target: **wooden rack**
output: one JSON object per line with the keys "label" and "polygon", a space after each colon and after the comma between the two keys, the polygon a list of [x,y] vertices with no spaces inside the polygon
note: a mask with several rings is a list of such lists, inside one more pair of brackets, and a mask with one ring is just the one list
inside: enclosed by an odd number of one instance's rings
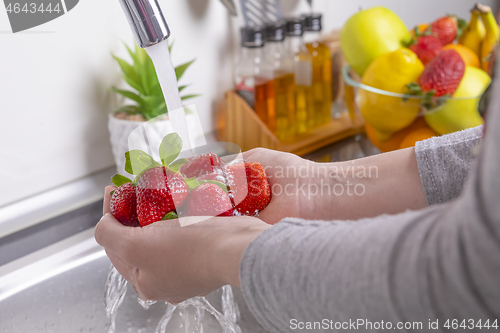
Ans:
{"label": "wooden rack", "polygon": [[225,95],[225,100],[219,105],[219,130],[220,136],[223,141],[235,143],[244,151],[260,147],[293,153],[299,155],[303,155],[329,145],[335,142],[356,134],[362,132],[363,122],[360,117],[351,118],[348,112],[343,112],[339,119],[334,119],[328,124],[305,133],[297,135],[291,138],[281,141],[272,133],[260,119],[251,107],[234,91],[228,91]]}

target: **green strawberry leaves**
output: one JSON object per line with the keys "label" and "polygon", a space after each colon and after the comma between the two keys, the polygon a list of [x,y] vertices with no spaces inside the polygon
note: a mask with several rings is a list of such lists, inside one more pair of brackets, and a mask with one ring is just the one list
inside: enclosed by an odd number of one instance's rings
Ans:
{"label": "green strawberry leaves", "polygon": [[415,82],[413,82],[411,83],[406,85],[407,89],[407,90],[406,94],[413,95],[422,95],[422,90],[419,84]]}
{"label": "green strawberry leaves", "polygon": [[125,153],[126,161],[125,167],[125,171],[133,175],[137,176],[141,174],[146,170],[152,167],[160,166],[160,164],[156,162],[153,158],[146,153],[140,150],[132,150]]}
{"label": "green strawberry leaves", "polygon": [[169,220],[178,219],[178,215],[176,214],[177,213],[173,211],[168,213],[161,219],[164,220]]}
{"label": "green strawberry leaves", "polygon": [[228,193],[228,189],[226,185],[221,182],[212,180],[198,180],[194,177],[189,179],[185,179],[187,185],[190,191],[204,184],[208,183],[213,184],[218,186],[226,193]]}
{"label": "green strawberry leaves", "polygon": [[228,187],[224,184],[222,182],[211,180],[203,180],[199,181],[200,185],[207,183],[213,184],[218,186],[226,193],[228,193]]}
{"label": "green strawberry leaves", "polygon": [[122,175],[118,174],[116,174],[111,178],[113,185],[119,187],[127,183],[131,183],[133,181],[128,178]]}
{"label": "green strawberry leaves", "polygon": [[194,178],[185,179],[186,185],[188,186],[189,190],[192,190],[201,185],[196,178],[197,177],[192,177]]}
{"label": "green strawberry leaves", "polygon": [[171,133],[164,137],[160,145],[159,152],[160,158],[164,166],[168,166],[176,160],[182,150],[183,145],[182,140],[177,133]]}
{"label": "green strawberry leaves", "polygon": [[169,169],[174,172],[179,172],[181,167],[190,160],[186,159],[179,159],[173,162],[169,165]]}
{"label": "green strawberry leaves", "polygon": [[[428,111],[436,108],[445,103],[451,96],[448,94],[439,97],[435,97],[436,92],[434,89],[424,93],[421,88],[419,84],[415,82],[406,85],[407,89],[406,95],[421,96],[421,105]],[[403,97],[403,102],[409,101],[409,97]]]}

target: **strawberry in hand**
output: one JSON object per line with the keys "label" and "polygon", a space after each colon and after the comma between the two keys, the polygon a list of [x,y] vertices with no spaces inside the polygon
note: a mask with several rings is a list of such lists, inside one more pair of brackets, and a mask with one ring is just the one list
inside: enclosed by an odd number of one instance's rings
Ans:
{"label": "strawberry in hand", "polygon": [[186,212],[187,216],[232,216],[232,205],[228,195],[221,187],[211,183],[204,183],[193,190],[189,195],[186,205]]}
{"label": "strawberry in hand", "polygon": [[223,162],[216,154],[210,152],[206,154],[198,155],[188,160],[180,169],[182,175],[187,178],[200,177],[209,174],[213,173],[217,170],[219,170],[222,168]]}
{"label": "strawberry in hand", "polygon": [[137,176],[133,183],[137,188],[137,216],[142,227],[164,219],[175,217],[176,210],[183,204],[188,195],[188,187],[182,175],[176,171],[184,161],[180,160],[176,160],[182,149],[182,141],[177,134],[173,133],[166,136],[162,141],[159,151],[162,165],[157,162],[150,156],[144,152],[139,150],[133,150],[126,153],[126,162],[125,169],[127,172]]}
{"label": "strawberry in hand", "polygon": [[136,187],[133,185],[131,180],[121,175],[115,175],[112,179],[113,184],[119,187],[113,191],[110,203],[111,214],[121,223],[126,226],[135,227],[139,226],[136,207],[137,203],[136,196]]}
{"label": "strawberry in hand", "polygon": [[230,189],[229,193],[236,211],[241,215],[254,216],[258,215],[259,211],[265,209],[269,204],[271,200],[271,190],[263,166],[259,163],[242,163],[226,166],[225,170],[227,177],[227,184]]}
{"label": "strawberry in hand", "polygon": [[181,207],[188,195],[188,189],[186,183],[181,175],[172,171],[163,165],[146,170],[140,177],[137,186],[137,204],[138,218],[142,227],[164,219],[167,214],[172,212],[176,212],[178,207]]}
{"label": "strawberry in hand", "polygon": [[179,217],[196,216],[230,216],[234,214],[255,216],[269,204],[271,199],[271,193],[268,181],[263,168],[259,163],[242,163],[225,166],[223,161],[214,153],[202,154],[189,159],[177,159],[182,149],[182,141],[177,134],[173,133],[166,136],[162,141],[159,151],[161,165],[145,152],[138,150],[132,150],[125,154],[126,160],[125,171],[137,177],[133,181],[120,175],[113,177],[113,183],[119,187],[113,194],[111,201],[111,208],[114,215],[121,222],[126,225],[135,226],[139,225],[143,227],[161,220],[175,219]]}

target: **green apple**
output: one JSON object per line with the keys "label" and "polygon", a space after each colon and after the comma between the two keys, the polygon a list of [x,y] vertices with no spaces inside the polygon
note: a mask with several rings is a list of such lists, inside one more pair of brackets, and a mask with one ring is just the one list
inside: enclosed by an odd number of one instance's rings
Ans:
{"label": "green apple", "polygon": [[443,135],[473,127],[483,124],[483,120],[478,111],[478,106],[481,96],[490,84],[492,80],[485,71],[475,67],[467,66],[463,77],[459,85],[452,98],[436,109],[429,111],[425,114],[425,119],[430,127],[439,134]]}
{"label": "green apple", "polygon": [[350,66],[361,76],[371,63],[374,60],[379,56],[386,53],[394,51],[402,47],[411,40],[411,35],[403,22],[395,13],[388,9],[383,7],[374,7],[369,9],[361,11],[352,16],[344,26],[341,32],[341,47],[345,57]]}

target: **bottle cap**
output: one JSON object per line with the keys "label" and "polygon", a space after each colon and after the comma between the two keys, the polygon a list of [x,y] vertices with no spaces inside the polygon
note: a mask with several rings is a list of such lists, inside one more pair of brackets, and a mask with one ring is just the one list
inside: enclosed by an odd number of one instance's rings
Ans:
{"label": "bottle cap", "polygon": [[249,26],[241,28],[241,42],[243,47],[250,48],[259,48],[264,46],[265,42],[264,35],[264,31],[262,28],[258,27],[247,27]]}
{"label": "bottle cap", "polygon": [[304,29],[303,20],[300,18],[290,18],[286,20],[286,35],[289,36],[302,36],[304,33]]}
{"label": "bottle cap", "polygon": [[272,23],[268,24],[265,26],[266,36],[266,41],[269,42],[280,42],[284,40],[286,32],[285,31],[285,22],[281,21],[279,21]]}
{"label": "bottle cap", "polygon": [[322,14],[304,14],[306,15],[302,15],[302,17],[304,21],[304,30],[307,31],[322,31]]}

